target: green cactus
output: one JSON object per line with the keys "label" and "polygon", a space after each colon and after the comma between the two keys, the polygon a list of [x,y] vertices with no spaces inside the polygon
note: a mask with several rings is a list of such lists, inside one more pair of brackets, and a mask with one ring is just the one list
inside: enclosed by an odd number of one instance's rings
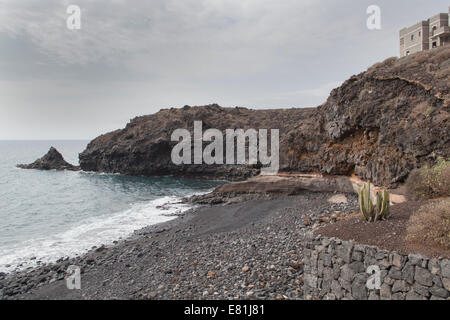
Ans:
{"label": "green cactus", "polygon": [[360,190],[359,195],[359,200],[360,210],[364,217],[369,222],[373,213],[373,206],[372,202],[370,198],[370,183],[366,183],[368,184],[364,184],[362,189]]}
{"label": "green cactus", "polygon": [[371,197],[370,191],[371,187],[370,182],[364,184],[362,188],[359,192],[359,202],[360,210],[364,217],[367,222],[373,222],[386,219],[389,215],[390,211],[390,198],[389,193],[385,190],[381,192],[377,193],[376,200],[376,206],[374,207]]}
{"label": "green cactus", "polygon": [[377,193],[377,208],[379,219],[384,219],[388,217],[390,213],[390,195],[388,191],[384,190],[381,192]]}

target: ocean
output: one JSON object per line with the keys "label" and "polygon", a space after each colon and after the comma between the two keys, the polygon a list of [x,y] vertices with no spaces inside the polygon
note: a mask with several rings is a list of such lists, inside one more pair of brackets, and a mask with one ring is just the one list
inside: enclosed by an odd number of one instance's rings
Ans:
{"label": "ocean", "polygon": [[52,145],[63,154],[65,160],[73,164],[78,164],[78,154],[84,150],[89,141],[0,141],[0,272],[9,272],[31,268],[43,263],[53,262],[60,258],[76,256],[82,254],[94,246],[109,245],[116,241],[130,236],[134,231],[146,226],[174,219],[176,214],[188,210],[190,206],[179,202],[181,197],[208,192],[223,182],[163,177],[148,178],[142,177],[130,177],[114,174],[103,174],[88,172],[23,170],[15,167],[17,164],[30,163],[43,156]]}

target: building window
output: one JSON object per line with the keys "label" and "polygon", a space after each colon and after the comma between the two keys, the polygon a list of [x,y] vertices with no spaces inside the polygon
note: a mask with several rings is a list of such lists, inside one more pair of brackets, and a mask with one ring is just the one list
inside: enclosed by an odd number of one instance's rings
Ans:
{"label": "building window", "polygon": [[414,34],[412,34],[411,37],[411,41],[415,40],[414,39]]}
{"label": "building window", "polygon": [[421,32],[419,30],[418,36],[421,37]]}
{"label": "building window", "polygon": [[434,36],[437,29],[437,28],[435,25],[432,29],[432,35]]}

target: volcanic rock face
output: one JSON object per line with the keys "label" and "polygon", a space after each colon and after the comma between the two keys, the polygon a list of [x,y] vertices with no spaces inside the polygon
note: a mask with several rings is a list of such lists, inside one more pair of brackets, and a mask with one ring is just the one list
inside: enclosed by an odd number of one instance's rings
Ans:
{"label": "volcanic rock face", "polygon": [[16,165],[18,167],[24,169],[52,170],[67,170],[76,171],[80,170],[80,167],[74,166],[65,161],[62,155],[53,147],[51,147],[46,155],[32,163],[27,165],[23,164]]}
{"label": "volcanic rock face", "polygon": [[298,124],[308,120],[314,114],[314,109],[262,110],[251,110],[244,108],[223,108],[217,105],[210,105],[201,107],[192,107],[186,106],[181,109],[164,109],[153,115],[138,117],[134,119],[122,130],[118,130],[101,136],[92,141],[84,152],[80,154],[80,164],[83,170],[120,173],[130,175],[175,175],[234,180],[241,180],[260,173],[258,166],[235,165],[176,165],[172,163],[171,156],[172,149],[177,143],[170,140],[173,131],[180,128],[188,129],[193,137],[194,121],[202,121],[203,130],[214,128],[223,131],[227,129],[280,129],[280,135],[285,134],[288,128],[294,127]]}
{"label": "volcanic rock face", "polygon": [[217,105],[198,107],[185,107],[181,109],[163,109],[157,114],[134,118],[125,128],[101,136],[92,141],[80,156],[80,165],[83,170],[150,176],[167,174],[235,180],[242,180],[259,173],[258,166],[196,165],[174,165],[171,160],[171,150],[176,143],[169,140],[174,129],[183,128],[192,132],[194,121],[203,121],[203,130],[214,128],[221,130],[230,129],[280,129],[280,170],[286,172],[319,173],[337,175],[355,175],[381,186],[393,186],[405,180],[412,169],[434,163],[438,157],[450,158],[449,106],[450,46],[412,55],[403,59],[390,58],[349,79],[340,87],[332,91],[327,101],[319,107],[306,109],[297,108],[278,110],[250,110],[243,108],[223,108]]}
{"label": "volcanic rock face", "polygon": [[[291,155],[289,168],[302,171],[317,170],[323,173],[348,175],[355,174],[363,179],[370,180],[380,185],[393,185],[404,180],[412,169],[422,166],[427,163],[432,164],[440,156],[447,159],[450,155],[449,108],[450,47],[425,52],[402,59],[391,58],[370,68],[366,72],[349,79],[340,87],[332,91],[326,103],[317,108],[318,121],[291,133],[289,147]],[[314,132],[321,132],[315,141]],[[305,144],[307,148],[296,148]]]}

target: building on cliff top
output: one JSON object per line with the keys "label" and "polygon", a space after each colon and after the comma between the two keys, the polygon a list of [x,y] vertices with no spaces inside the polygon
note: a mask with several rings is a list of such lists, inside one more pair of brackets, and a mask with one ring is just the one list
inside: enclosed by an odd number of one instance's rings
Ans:
{"label": "building on cliff top", "polygon": [[450,22],[449,20],[450,10],[449,6],[449,13],[440,13],[426,20],[417,23],[409,27],[400,30],[400,57],[403,57],[413,53],[423,51],[450,44]]}

